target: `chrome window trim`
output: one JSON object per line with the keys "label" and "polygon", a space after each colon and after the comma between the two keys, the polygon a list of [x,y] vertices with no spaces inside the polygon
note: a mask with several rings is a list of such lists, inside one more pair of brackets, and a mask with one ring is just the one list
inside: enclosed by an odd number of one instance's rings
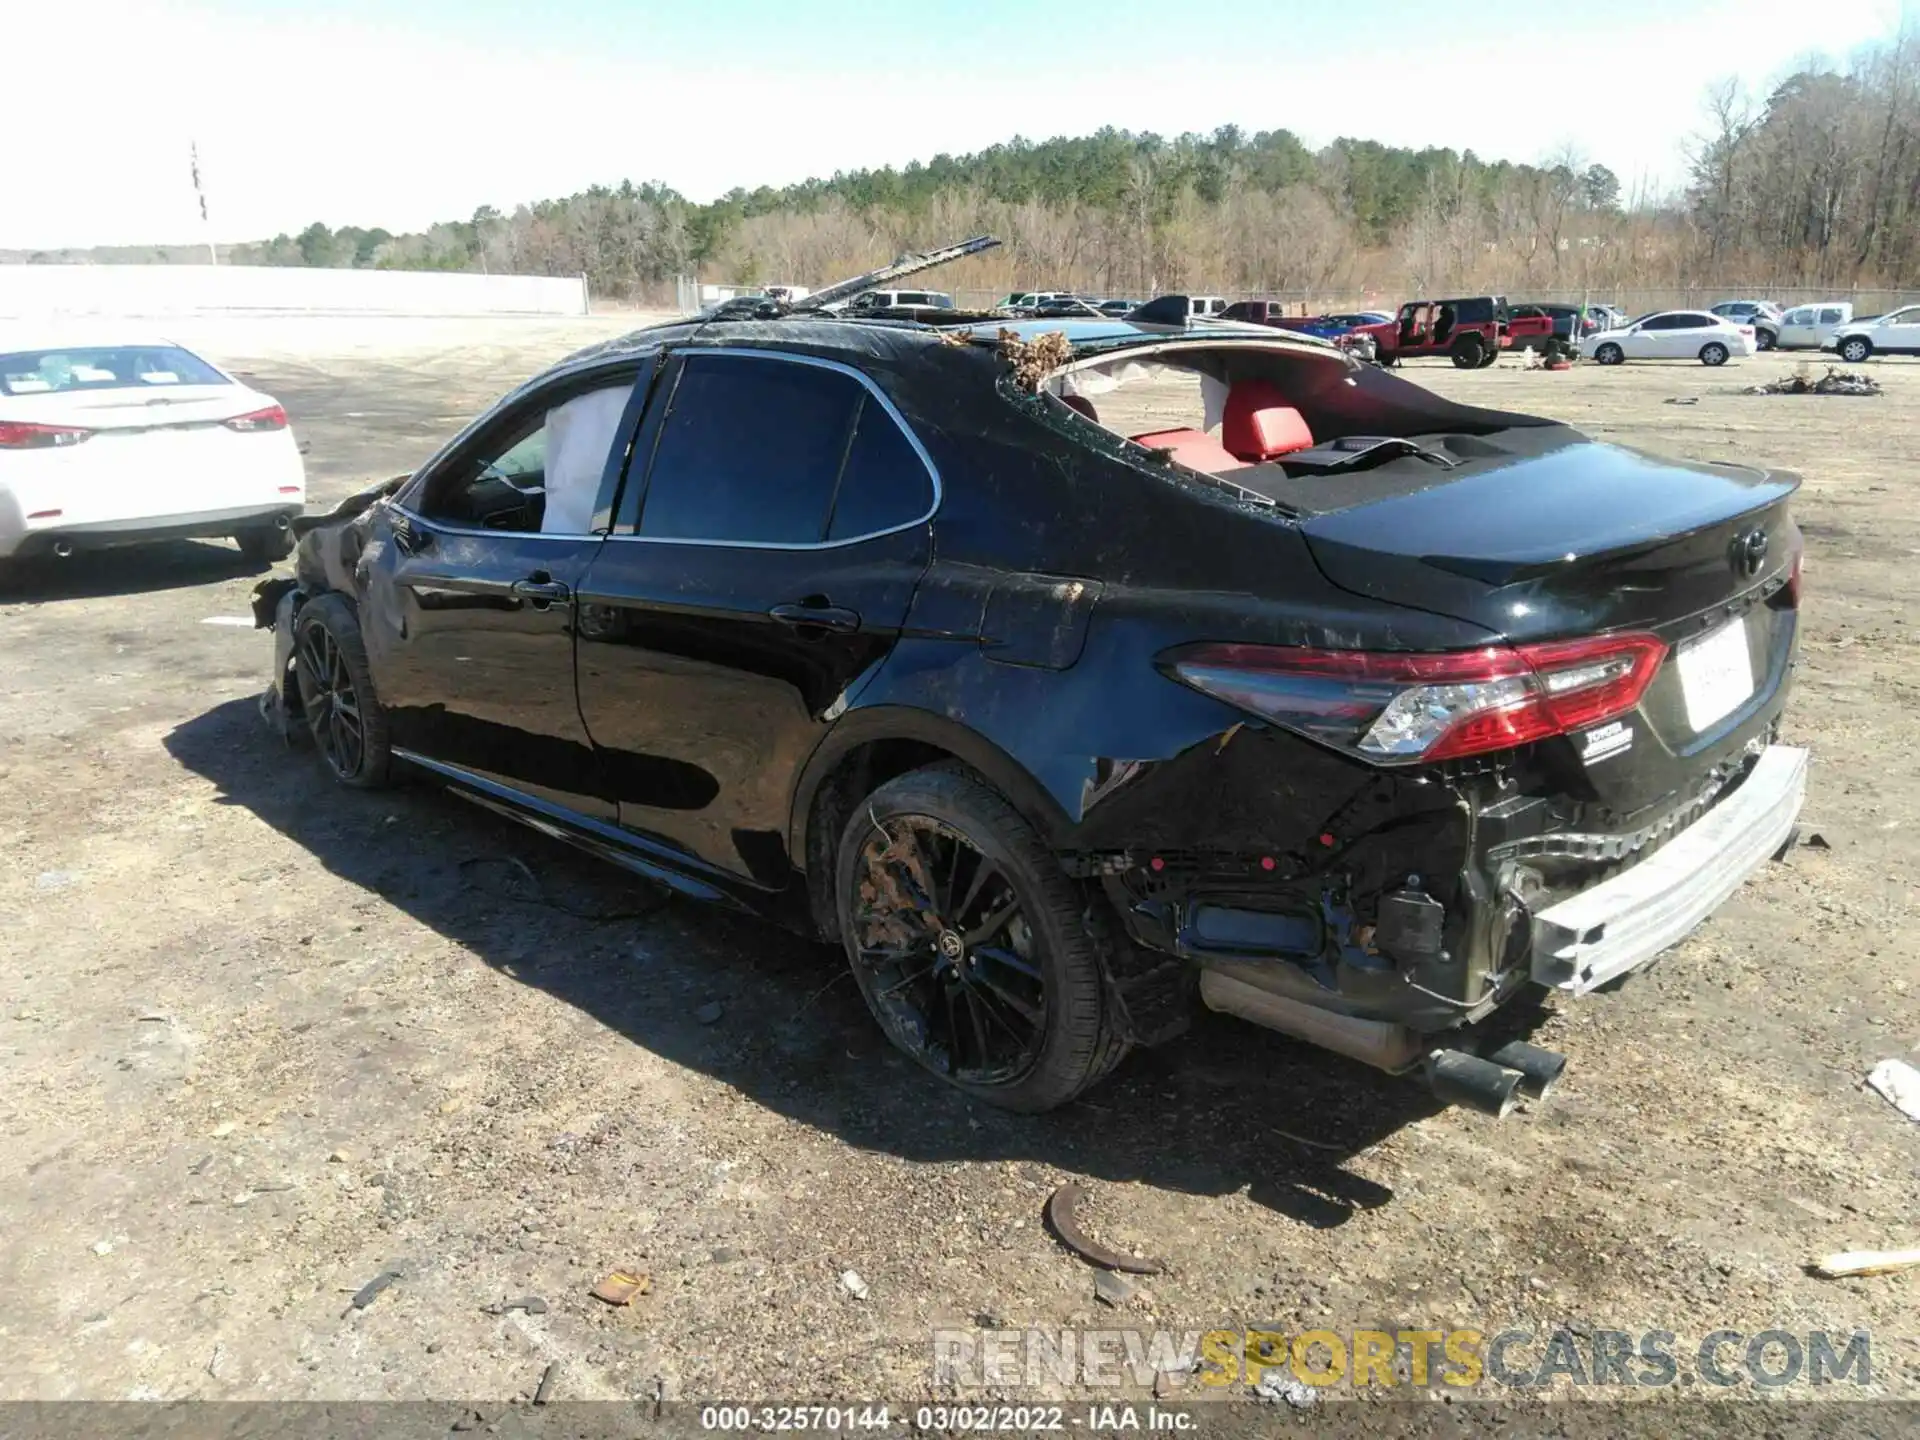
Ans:
{"label": "chrome window trim", "polygon": [[914,529],[930,522],[939,509],[943,498],[943,483],[936,464],[909,423],[891,399],[863,371],[842,362],[802,353],[749,346],[679,346],[669,353],[683,360],[706,355],[725,355],[782,361],[834,371],[850,376],[887,412],[927,471],[932,487],[932,501],[925,513],[909,521],[880,530],[841,539],[799,543],[649,536],[634,533],[608,532],[607,540],[711,548],[807,551],[841,548]]}

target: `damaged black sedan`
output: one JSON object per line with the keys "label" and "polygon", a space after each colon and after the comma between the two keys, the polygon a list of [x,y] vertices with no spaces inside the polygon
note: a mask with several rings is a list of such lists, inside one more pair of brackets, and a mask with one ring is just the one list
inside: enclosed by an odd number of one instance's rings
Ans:
{"label": "damaged black sedan", "polygon": [[507,397],[416,471],[303,526],[295,578],[263,585],[258,612],[279,641],[268,711],[306,729],[340,782],[371,787],[408,768],[689,895],[746,907],[843,946],[873,1015],[898,1047],[969,1093],[1019,1111],[1060,1106],[1204,1004],[1397,1072],[1494,1113],[1554,1078],[1559,1056],[1484,1040],[1486,1018],[1533,986],[1583,993],[1628,972],[1679,940],[1793,836],[1808,758],[1776,741],[1795,651],[1801,541],[1787,508],[1796,480],[1741,465],[1663,462],[1540,419],[1457,405],[1307,337],[1161,316],[1035,322],[789,313],[765,306],[639,332],[569,359]]}

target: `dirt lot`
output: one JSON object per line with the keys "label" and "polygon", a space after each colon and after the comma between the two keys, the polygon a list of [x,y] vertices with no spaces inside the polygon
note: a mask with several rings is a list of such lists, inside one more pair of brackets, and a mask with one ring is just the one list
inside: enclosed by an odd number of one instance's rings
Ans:
{"label": "dirt lot", "polygon": [[[1802,471],[1809,601],[1790,737],[1817,757],[1807,822],[1825,840],[1754,881],[1696,936],[1621,990],[1560,1007],[1539,1037],[1572,1057],[1561,1092],[1499,1124],[1436,1108],[1407,1085],[1226,1020],[1208,1020],[1064,1113],[1032,1121],[969,1106],[884,1047],[835,957],[756,924],[665,900],[586,859],[423,785],[376,797],[331,788],[309,754],[284,752],[255,715],[269,641],[239,622],[257,576],[223,543],[76,559],[0,593],[0,1134],[0,1398],[523,1397],[556,1359],[564,1398],[929,1396],[932,1327],[1050,1326],[1672,1330],[1684,1363],[1710,1330],[1872,1331],[1875,1390],[1920,1396],[1920,1275],[1828,1282],[1802,1273],[1812,1255],[1914,1244],[1920,1129],[1860,1085],[1867,1068],[1920,1042],[1914,965],[1920,612],[1913,437],[1920,428],[1920,363],[1877,362],[1883,398],[1747,398],[1738,388],[1794,366],[1766,358],[1716,372],[1690,365],[1406,372],[1450,395],[1547,414],[1662,453],[1778,463]],[[203,326],[205,347],[284,400],[306,440],[315,505],[414,464],[481,404],[556,356],[629,323],[383,324],[314,321]],[[1063,1179],[1088,1186],[1090,1229],[1168,1263],[1117,1311],[1095,1301],[1092,1272],[1046,1233],[1040,1206]],[[616,1265],[650,1272],[652,1291],[622,1310],[586,1295]],[[361,1312],[348,1297],[391,1266],[403,1276]],[[533,1295],[546,1307],[494,1316],[483,1308]]]}

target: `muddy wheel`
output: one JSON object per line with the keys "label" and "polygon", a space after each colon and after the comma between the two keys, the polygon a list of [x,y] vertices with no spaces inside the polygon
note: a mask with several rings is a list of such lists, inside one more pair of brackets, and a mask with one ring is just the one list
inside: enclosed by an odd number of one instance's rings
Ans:
{"label": "muddy wheel", "polygon": [[242,555],[249,560],[260,563],[269,563],[287,558],[293,552],[294,542],[290,531],[276,527],[260,527],[237,532],[233,537]]}
{"label": "muddy wheel", "polygon": [[1619,365],[1626,359],[1621,345],[1609,342],[1598,347],[1593,355],[1596,363],[1603,365]]}
{"label": "muddy wheel", "polygon": [[333,776],[344,785],[368,790],[387,784],[392,764],[386,713],[374,695],[368,664],[354,613],[342,596],[326,593],[305,604],[295,619],[295,658],[302,705],[317,749]]}
{"label": "muddy wheel", "polygon": [[1864,363],[1873,353],[1872,343],[1863,337],[1851,337],[1841,343],[1838,349],[1840,357],[1848,363]]}
{"label": "muddy wheel", "polygon": [[1730,353],[1725,345],[1718,342],[1710,342],[1702,347],[1698,357],[1703,364],[1709,367],[1717,367],[1726,364]]}
{"label": "muddy wheel", "polygon": [[839,920],[855,978],[872,1013],[892,1043],[930,1071],[978,1098],[1005,1109],[1036,1114],[1063,1105],[1103,1078],[1127,1052],[1104,982],[1102,902],[1066,876],[1039,835],[1000,795],[963,767],[941,765],[890,780],[859,806],[841,839],[835,871]]}
{"label": "muddy wheel", "polygon": [[1487,348],[1479,334],[1468,334],[1460,337],[1454,341],[1449,353],[1454,367],[1466,370],[1479,368],[1483,361],[1483,357]]}

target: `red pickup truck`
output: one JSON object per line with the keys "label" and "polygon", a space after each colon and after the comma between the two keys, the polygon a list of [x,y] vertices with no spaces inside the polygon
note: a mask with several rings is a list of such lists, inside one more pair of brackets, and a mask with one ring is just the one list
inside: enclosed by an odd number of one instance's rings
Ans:
{"label": "red pickup truck", "polygon": [[1470,369],[1491,365],[1502,350],[1532,338],[1546,339],[1552,335],[1552,319],[1544,315],[1515,317],[1503,296],[1480,296],[1450,299],[1413,301],[1402,305],[1394,321],[1365,328],[1374,337],[1381,365],[1389,365],[1408,356],[1447,355],[1457,368]]}

